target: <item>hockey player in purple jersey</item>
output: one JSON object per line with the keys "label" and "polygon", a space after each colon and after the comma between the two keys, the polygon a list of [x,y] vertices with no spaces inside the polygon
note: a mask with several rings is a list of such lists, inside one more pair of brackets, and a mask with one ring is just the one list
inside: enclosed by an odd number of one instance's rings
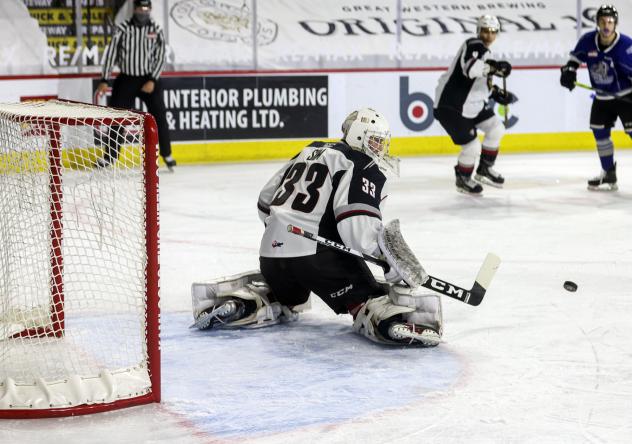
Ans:
{"label": "hockey player in purple jersey", "polygon": [[[401,269],[393,258],[386,241],[390,224],[382,224],[382,212],[387,196],[387,173],[398,174],[399,160],[389,155],[390,131],[388,123],[381,113],[368,107],[350,113],[342,125],[343,139],[338,142],[313,142],[282,167],[263,187],[258,200],[259,216],[266,226],[260,245],[260,270],[202,283],[193,283],[192,291],[195,326],[201,329],[215,328],[256,327],[296,319],[299,308],[307,302],[311,292],[315,294],[337,314],[352,314],[355,331],[378,343],[434,346],[440,342],[442,327],[441,301],[437,295],[418,287],[403,285]],[[392,267],[384,276],[386,282],[378,282],[363,260],[288,232],[288,226],[296,226],[368,255],[384,257]],[[429,278],[420,265],[423,282]]]}
{"label": "hockey player in purple jersey", "polygon": [[614,145],[611,138],[611,130],[618,117],[621,121],[625,132],[632,137],[632,39],[617,31],[618,13],[613,5],[602,5],[596,13],[597,29],[583,35],[570,55],[569,61],[561,69],[560,84],[572,91],[575,86],[578,68],[583,62],[587,65],[591,84],[596,93],[592,105],[590,119],[590,126],[595,138],[602,169],[598,176],[588,181],[588,190],[617,190],[616,164],[614,160]]}

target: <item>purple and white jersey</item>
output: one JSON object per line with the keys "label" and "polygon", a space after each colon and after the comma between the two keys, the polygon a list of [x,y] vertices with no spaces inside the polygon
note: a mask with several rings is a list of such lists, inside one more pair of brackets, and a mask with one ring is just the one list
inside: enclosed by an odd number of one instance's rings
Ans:
{"label": "purple and white jersey", "polygon": [[610,97],[606,95],[597,93],[597,99],[612,99],[612,96],[622,96],[632,92],[632,39],[618,32],[613,42],[607,48],[600,48],[599,41],[599,35],[596,30],[585,34],[580,38],[575,48],[570,54],[570,60],[579,64],[586,63],[589,73],[592,86],[612,95]]}

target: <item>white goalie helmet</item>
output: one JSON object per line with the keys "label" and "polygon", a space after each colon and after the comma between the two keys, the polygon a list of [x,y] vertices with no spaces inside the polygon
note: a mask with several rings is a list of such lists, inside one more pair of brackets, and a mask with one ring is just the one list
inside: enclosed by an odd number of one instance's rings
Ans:
{"label": "white goalie helmet", "polygon": [[482,29],[490,29],[496,32],[500,32],[500,23],[497,17],[492,15],[482,15],[477,21],[477,26],[476,31],[478,36]]}
{"label": "white goalie helmet", "polygon": [[362,108],[349,114],[344,121],[342,125],[343,139],[350,147],[366,154],[377,164],[380,169],[385,170],[398,176],[399,174],[399,159],[389,155],[390,142],[391,138],[390,127],[386,118],[376,111],[370,108]]}

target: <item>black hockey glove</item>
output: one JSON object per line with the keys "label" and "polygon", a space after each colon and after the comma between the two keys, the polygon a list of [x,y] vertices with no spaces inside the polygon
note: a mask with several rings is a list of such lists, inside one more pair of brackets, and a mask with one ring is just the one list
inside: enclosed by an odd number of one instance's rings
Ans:
{"label": "black hockey glove", "polygon": [[576,71],[577,65],[569,62],[565,66],[561,67],[561,72],[560,83],[562,87],[568,88],[571,92],[575,88],[575,84],[577,77]]}
{"label": "black hockey glove", "polygon": [[490,69],[489,74],[504,78],[509,76],[511,72],[512,68],[511,64],[508,62],[503,60],[497,61],[489,59],[484,62],[489,65]]}
{"label": "black hockey glove", "polygon": [[508,105],[517,102],[518,100],[517,96],[509,91],[504,90],[495,85],[491,88],[491,98],[497,103],[501,105]]}

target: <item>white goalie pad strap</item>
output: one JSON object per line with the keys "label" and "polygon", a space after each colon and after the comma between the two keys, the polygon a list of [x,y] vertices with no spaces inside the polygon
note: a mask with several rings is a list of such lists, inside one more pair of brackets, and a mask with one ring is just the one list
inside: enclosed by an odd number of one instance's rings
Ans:
{"label": "white goalie pad strap", "polygon": [[254,287],[250,284],[248,288],[243,288],[233,293],[231,297],[254,301],[256,304],[256,310],[243,318],[228,323],[225,327],[253,327],[264,326],[274,324],[279,322],[279,318],[283,311],[280,303],[270,303],[267,297],[267,291],[260,291],[263,289]]}
{"label": "white goalie pad strap", "polygon": [[258,293],[258,290],[253,288],[251,283],[248,289],[241,290],[238,297],[248,292],[255,297],[251,298],[257,303],[257,310],[248,316],[238,320],[226,324],[227,328],[236,327],[258,328],[280,323],[293,322],[298,320],[299,313],[288,307],[277,302],[270,302],[265,293]]}
{"label": "white goalie pad strap", "polygon": [[423,268],[412,251],[403,238],[400,229],[399,220],[395,219],[384,226],[380,232],[378,238],[378,242],[380,249],[388,264],[396,270],[401,275],[403,280],[412,287],[417,287],[423,285],[428,279],[428,275]]}
{"label": "white goalie pad strap", "polygon": [[442,317],[442,303],[440,295],[429,291],[422,287],[413,288],[401,285],[393,285],[390,290],[389,295],[394,304],[411,308],[413,311],[405,316],[406,321],[413,324],[431,327],[441,335],[443,322]]}
{"label": "white goalie pad strap", "polygon": [[405,313],[410,313],[415,310],[412,308],[393,304],[389,296],[383,296],[377,298],[369,299],[360,310],[357,314],[353,326],[354,331],[365,336],[374,342],[386,344],[396,344],[398,343],[381,335],[377,328],[379,323],[394,316]]}

